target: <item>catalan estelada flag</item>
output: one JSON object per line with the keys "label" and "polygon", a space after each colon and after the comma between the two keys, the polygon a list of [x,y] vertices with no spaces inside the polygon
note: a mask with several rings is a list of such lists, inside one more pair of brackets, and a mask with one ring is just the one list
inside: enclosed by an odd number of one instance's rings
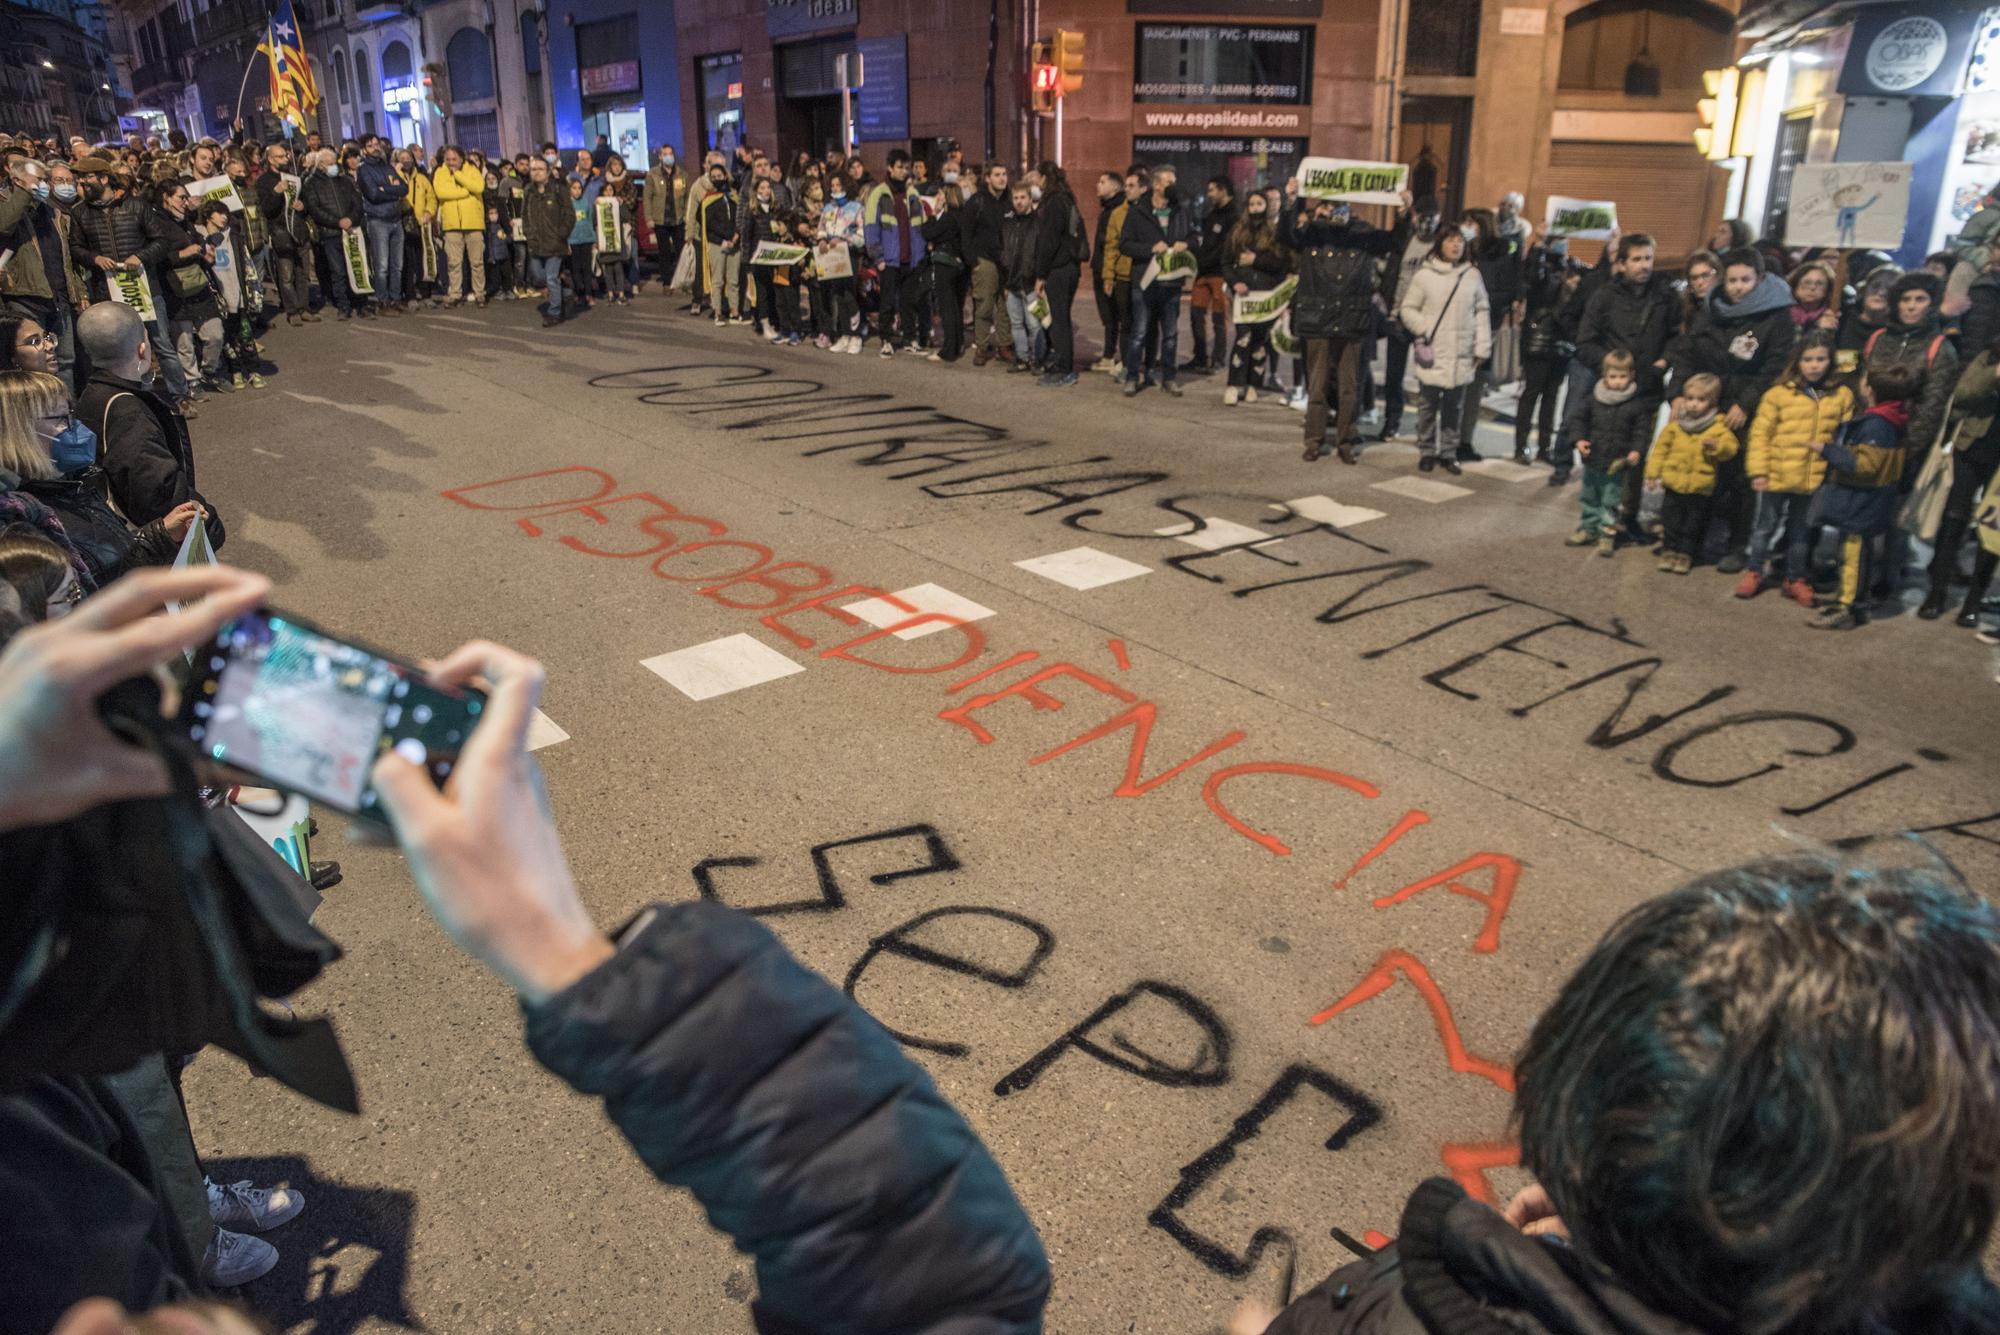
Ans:
{"label": "catalan estelada flag", "polygon": [[309,126],[319,100],[319,94],[306,56],[291,0],[280,0],[267,28],[267,37],[261,48],[270,59],[270,99],[272,113],[304,130]]}

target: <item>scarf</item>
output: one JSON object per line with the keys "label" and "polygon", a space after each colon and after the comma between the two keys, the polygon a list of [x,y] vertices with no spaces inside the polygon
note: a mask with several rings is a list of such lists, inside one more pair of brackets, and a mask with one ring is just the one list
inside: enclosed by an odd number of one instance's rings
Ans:
{"label": "scarf", "polygon": [[1691,436],[1700,436],[1718,420],[1720,414],[1718,406],[1710,406],[1706,412],[1698,415],[1685,412],[1676,415],[1676,420],[1681,429]]}
{"label": "scarf", "polygon": [[1597,402],[1609,406],[1622,404],[1632,399],[1638,390],[1636,377],[1622,390],[1612,391],[1601,378],[1593,388],[1593,396]]}
{"label": "scarf", "polygon": [[1795,327],[1802,330],[1811,327],[1824,315],[1828,308],[1825,302],[1812,306],[1794,305],[1791,309],[1791,316]]}

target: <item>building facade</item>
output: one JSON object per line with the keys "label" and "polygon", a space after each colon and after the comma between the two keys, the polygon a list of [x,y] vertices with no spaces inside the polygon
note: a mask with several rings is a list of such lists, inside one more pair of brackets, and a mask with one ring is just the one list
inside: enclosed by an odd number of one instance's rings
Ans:
{"label": "building facade", "polygon": [[108,45],[93,25],[81,21],[66,0],[46,0],[30,5],[7,0],[0,4],[0,126],[58,135],[80,134],[96,143],[117,130],[117,85]]}
{"label": "building facade", "polygon": [[1800,166],[1871,163],[1909,164],[1908,206],[1900,244],[1884,247],[1906,268],[1946,245],[2000,181],[2000,8],[1958,0],[1879,5],[1804,3],[1799,0],[1765,0],[1745,8],[1740,33],[1749,46],[1728,72],[1729,120],[1726,151],[1736,209],[1772,236],[1783,237],[1807,207],[1794,191]]}

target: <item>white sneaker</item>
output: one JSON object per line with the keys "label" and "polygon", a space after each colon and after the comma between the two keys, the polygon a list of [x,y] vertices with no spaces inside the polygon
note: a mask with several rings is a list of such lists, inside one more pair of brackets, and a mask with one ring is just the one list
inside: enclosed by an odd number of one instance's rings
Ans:
{"label": "white sneaker", "polygon": [[943,359],[941,351],[934,349],[927,354],[926,361],[934,363],[940,363]]}
{"label": "white sneaker", "polygon": [[218,1228],[201,1261],[199,1268],[203,1282],[213,1288],[230,1288],[251,1282],[269,1273],[278,1264],[278,1249],[261,1239]]}
{"label": "white sneaker", "polygon": [[895,350],[894,345],[884,340],[880,346],[880,351],[879,355],[883,358],[892,358],[895,354]]}
{"label": "white sneaker", "polygon": [[764,335],[766,341],[774,343],[781,341],[783,336],[774,329],[768,329]]}
{"label": "white sneaker", "polygon": [[849,355],[859,355],[863,349],[863,341],[859,335],[850,335],[847,341],[848,345],[846,350]]}
{"label": "white sneaker", "polygon": [[1248,403],[1255,403],[1258,398],[1258,390],[1253,386],[1244,387],[1242,398],[1243,402]]}
{"label": "white sneaker", "polygon": [[254,1187],[248,1179],[225,1186],[204,1178],[210,1215],[218,1226],[263,1232],[289,1222],[303,1210],[306,1201],[301,1193],[284,1187],[266,1189]]}
{"label": "white sneaker", "polygon": [[1233,385],[1226,388],[1223,399],[1225,406],[1235,406],[1239,401],[1240,395],[1239,388]]}

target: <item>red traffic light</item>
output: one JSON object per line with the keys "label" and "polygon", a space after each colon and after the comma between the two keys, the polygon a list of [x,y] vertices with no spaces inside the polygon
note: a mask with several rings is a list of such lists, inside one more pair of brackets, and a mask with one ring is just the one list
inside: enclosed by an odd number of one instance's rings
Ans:
{"label": "red traffic light", "polygon": [[1035,66],[1033,74],[1033,88],[1039,92],[1053,92],[1060,84],[1060,72],[1057,66],[1050,64],[1043,64]]}

